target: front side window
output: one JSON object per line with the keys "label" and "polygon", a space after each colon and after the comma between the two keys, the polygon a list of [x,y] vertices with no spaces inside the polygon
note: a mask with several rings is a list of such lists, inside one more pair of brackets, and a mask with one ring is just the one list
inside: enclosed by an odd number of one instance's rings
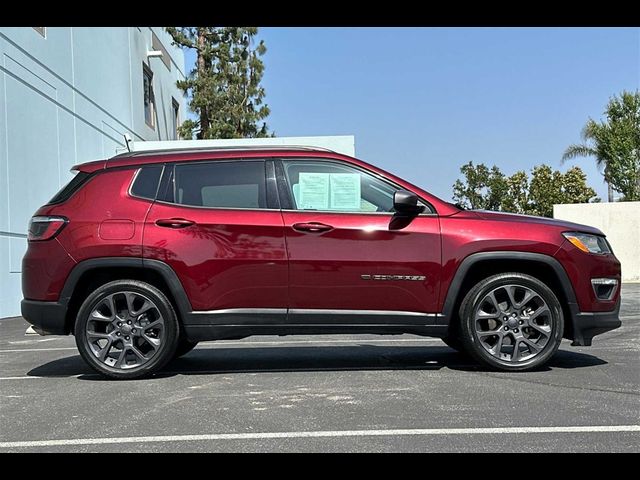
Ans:
{"label": "front side window", "polygon": [[155,128],[155,101],[153,91],[153,74],[149,67],[143,64],[143,84],[144,106],[145,123],[152,128]]}
{"label": "front side window", "polygon": [[299,210],[311,210],[360,213],[383,212],[394,212],[393,203],[394,195],[398,188],[372,175],[347,165],[325,161],[303,160],[284,160],[284,170],[294,209]]}
{"label": "front side window", "polygon": [[266,193],[265,168],[263,161],[217,161],[215,162],[176,165],[174,175],[174,193],[175,203],[192,206],[215,208],[229,208],[250,209],[267,208]]}

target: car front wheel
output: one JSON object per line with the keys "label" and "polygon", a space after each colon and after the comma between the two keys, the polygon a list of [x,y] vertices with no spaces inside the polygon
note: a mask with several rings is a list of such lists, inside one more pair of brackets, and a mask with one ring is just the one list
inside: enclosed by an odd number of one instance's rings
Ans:
{"label": "car front wheel", "polygon": [[518,273],[505,273],[492,276],[481,281],[467,293],[461,305],[460,310],[462,341],[466,350],[478,361],[495,369],[507,371],[520,371],[529,370],[542,366],[555,354],[562,340],[564,321],[561,305],[552,290],[544,283],[534,277]]}

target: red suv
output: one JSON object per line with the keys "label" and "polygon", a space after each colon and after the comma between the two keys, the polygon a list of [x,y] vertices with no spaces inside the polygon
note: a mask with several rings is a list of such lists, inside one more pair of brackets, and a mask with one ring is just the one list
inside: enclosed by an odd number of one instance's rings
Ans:
{"label": "red suv", "polygon": [[77,176],[30,220],[28,250],[24,258],[22,315],[41,334],[74,334],[81,355],[95,370],[114,378],[138,378],[158,370],[171,359],[189,352],[199,341],[242,338],[252,335],[331,334],[415,334],[442,338],[452,348],[464,351],[491,368],[514,371],[539,367],[553,356],[563,337],[573,339],[573,345],[590,345],[593,336],[618,327],[620,266],[601,230],[551,219],[481,211],[465,211],[393,175],[357,159],[326,150],[300,147],[173,150],[125,153],[106,160],[76,165]]}

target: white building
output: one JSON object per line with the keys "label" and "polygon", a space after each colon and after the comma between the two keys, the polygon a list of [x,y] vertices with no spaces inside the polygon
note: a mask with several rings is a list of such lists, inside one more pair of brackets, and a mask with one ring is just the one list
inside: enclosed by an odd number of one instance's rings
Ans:
{"label": "white building", "polygon": [[186,107],[183,93],[176,86],[176,80],[185,78],[184,52],[171,45],[170,36],[161,28],[146,27],[88,28],[55,27],[0,27],[0,317],[19,315],[21,294],[21,261],[26,248],[26,234],[28,221],[36,209],[48,201],[70,177],[69,168],[75,164],[113,156],[124,143],[123,134],[128,133],[134,141],[176,139],[176,127],[183,119]]}

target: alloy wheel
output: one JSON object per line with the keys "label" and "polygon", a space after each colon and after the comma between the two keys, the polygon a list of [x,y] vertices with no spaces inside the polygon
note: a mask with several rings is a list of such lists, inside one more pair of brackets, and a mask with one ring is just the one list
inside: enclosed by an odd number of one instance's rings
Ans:
{"label": "alloy wheel", "polygon": [[539,355],[544,349],[552,337],[555,326],[555,321],[550,308],[540,294],[531,288],[515,284],[510,284],[496,287],[488,293],[478,302],[474,312],[474,333],[483,349],[498,360],[514,364],[526,362]]}
{"label": "alloy wheel", "polygon": [[128,291],[122,291],[105,296],[94,305],[89,316],[85,333],[87,342],[93,355],[102,363],[109,367],[119,369],[131,369],[142,366],[151,360],[159,351],[163,343],[165,335],[165,321],[157,305],[146,296],[136,292]]}

